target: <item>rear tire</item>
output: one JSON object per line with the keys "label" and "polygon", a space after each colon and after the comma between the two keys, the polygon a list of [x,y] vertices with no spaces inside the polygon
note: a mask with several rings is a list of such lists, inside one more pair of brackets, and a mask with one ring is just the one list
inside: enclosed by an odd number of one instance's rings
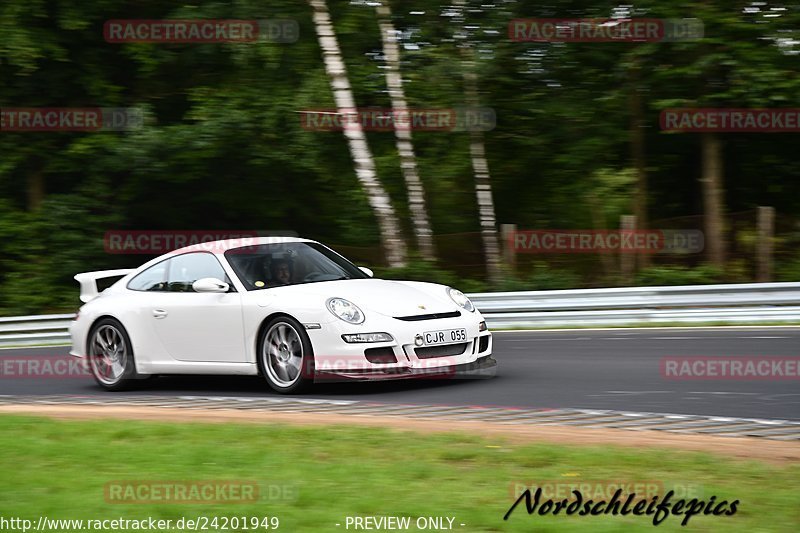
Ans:
{"label": "rear tire", "polygon": [[109,391],[120,391],[129,389],[141,376],[136,372],[134,355],[131,342],[127,332],[120,322],[112,318],[104,318],[94,325],[89,336],[87,355],[89,368],[95,380],[100,386]]}
{"label": "rear tire", "polygon": [[304,327],[296,320],[287,316],[279,316],[269,321],[260,334],[258,346],[258,362],[259,370],[273,390],[283,394],[294,394],[308,390],[313,383],[314,375],[314,358],[312,346]]}

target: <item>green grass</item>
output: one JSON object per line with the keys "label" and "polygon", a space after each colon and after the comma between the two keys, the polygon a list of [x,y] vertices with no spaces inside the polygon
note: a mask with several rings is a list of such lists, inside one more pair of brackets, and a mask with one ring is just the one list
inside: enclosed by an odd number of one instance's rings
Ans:
{"label": "green grass", "polygon": [[[509,485],[519,480],[599,480],[658,481],[668,487],[674,484],[700,485],[703,498],[740,499],[739,513],[731,517],[696,516],[682,529],[680,517],[669,516],[656,531],[796,531],[800,522],[800,466],[729,460],[716,455],[668,450],[538,444],[523,446],[467,434],[424,434],[358,427],[311,428],[282,425],[173,423],[125,421],[55,421],[36,417],[0,416],[0,516],[36,519],[42,514],[51,518],[172,518],[204,516],[279,516],[282,531],[345,531],[344,518],[349,515],[455,516],[458,531],[588,531],[653,530],[651,517],[618,516],[578,517],[527,515],[522,504],[506,523],[502,519],[512,502]],[[238,480],[289,487],[291,497],[244,504],[109,504],[104,499],[104,484],[124,480]]]}

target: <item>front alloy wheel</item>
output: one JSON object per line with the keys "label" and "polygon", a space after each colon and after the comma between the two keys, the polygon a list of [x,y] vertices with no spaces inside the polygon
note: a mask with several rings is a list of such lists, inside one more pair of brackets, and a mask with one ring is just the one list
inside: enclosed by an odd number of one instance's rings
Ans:
{"label": "front alloy wheel", "polygon": [[313,354],[310,341],[303,327],[296,321],[288,317],[277,317],[271,321],[263,331],[260,342],[259,359],[259,367],[271,387],[281,393],[296,393],[308,387],[313,381]]}

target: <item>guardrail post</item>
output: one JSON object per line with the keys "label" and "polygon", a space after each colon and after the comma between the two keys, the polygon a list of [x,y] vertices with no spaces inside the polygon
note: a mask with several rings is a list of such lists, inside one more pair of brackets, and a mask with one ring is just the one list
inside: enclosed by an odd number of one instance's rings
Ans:
{"label": "guardrail post", "polygon": [[[631,282],[633,277],[633,273],[635,261],[635,255],[630,251],[625,251],[621,249],[620,252],[620,263],[622,278],[626,282]],[[623,232],[628,231],[632,231],[636,229],[636,215],[622,215],[620,219],[620,227]]]}
{"label": "guardrail post", "polygon": [[[591,193],[587,195],[587,199],[590,209],[594,230],[604,231],[607,227],[597,194]],[[599,256],[603,271],[604,276],[608,278],[616,274],[616,269],[614,263],[614,255],[609,253],[600,253]]]}
{"label": "guardrail post", "polygon": [[773,247],[774,225],[774,208],[766,206],[759,206],[757,213],[757,232],[758,234],[756,246],[757,266],[757,281],[760,282],[772,281],[773,263]]}
{"label": "guardrail post", "polygon": [[508,268],[513,272],[516,270],[516,256],[514,244],[511,237],[516,233],[517,228],[517,224],[501,224],[501,237],[504,261]]}

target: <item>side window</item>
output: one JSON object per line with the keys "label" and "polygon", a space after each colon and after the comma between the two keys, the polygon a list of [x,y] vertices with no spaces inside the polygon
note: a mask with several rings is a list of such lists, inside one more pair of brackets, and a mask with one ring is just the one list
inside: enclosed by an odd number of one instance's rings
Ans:
{"label": "side window", "polygon": [[194,292],[192,284],[199,279],[211,277],[230,283],[221,265],[214,255],[206,252],[196,252],[181,255],[174,257],[170,260],[170,265],[167,284],[167,290],[171,292]]}
{"label": "side window", "polygon": [[142,272],[136,276],[128,283],[127,287],[132,290],[143,291],[166,291],[166,278],[169,260],[167,260],[152,266]]}

